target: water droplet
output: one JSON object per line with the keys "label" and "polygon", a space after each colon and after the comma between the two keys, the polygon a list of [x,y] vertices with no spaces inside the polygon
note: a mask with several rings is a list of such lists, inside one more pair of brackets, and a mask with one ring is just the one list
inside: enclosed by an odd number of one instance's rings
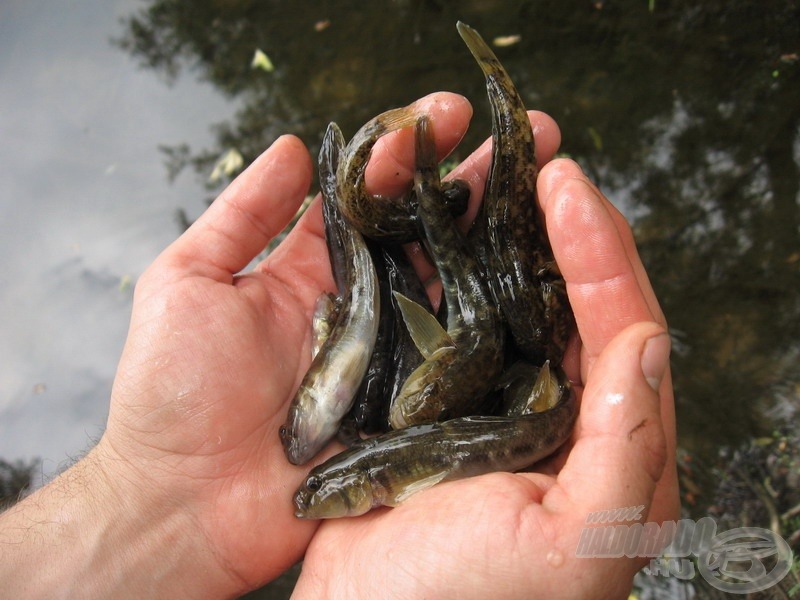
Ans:
{"label": "water droplet", "polygon": [[564,555],[560,550],[552,549],[547,553],[546,559],[549,565],[555,568],[559,568],[564,562]]}

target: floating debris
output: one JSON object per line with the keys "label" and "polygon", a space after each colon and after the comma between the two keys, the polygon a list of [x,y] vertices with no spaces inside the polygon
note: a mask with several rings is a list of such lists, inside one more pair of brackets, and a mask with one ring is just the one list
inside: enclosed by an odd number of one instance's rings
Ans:
{"label": "floating debris", "polygon": [[216,183],[224,176],[229,178],[240,171],[244,163],[244,160],[240,152],[234,148],[230,148],[218,159],[209,177],[209,183]]}
{"label": "floating debris", "polygon": [[121,292],[126,292],[132,287],[133,279],[130,274],[126,274],[121,277],[118,290]]}
{"label": "floating debris", "polygon": [[517,44],[521,41],[521,35],[517,34],[513,34],[515,35],[500,36],[493,38],[493,45],[497,47],[506,47]]}
{"label": "floating debris", "polygon": [[251,62],[251,67],[255,69],[261,69],[267,72],[271,72],[274,71],[274,66],[272,62],[268,56],[260,49],[256,49],[253,58]]}

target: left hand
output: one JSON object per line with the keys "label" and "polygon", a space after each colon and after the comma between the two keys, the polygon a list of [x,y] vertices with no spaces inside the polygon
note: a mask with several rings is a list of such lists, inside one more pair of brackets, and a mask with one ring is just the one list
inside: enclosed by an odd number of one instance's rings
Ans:
{"label": "left hand", "polygon": [[[315,201],[279,247],[251,272],[236,276],[293,217],[308,189],[313,171],[307,152],[298,139],[288,136],[279,139],[224,192],[200,219],[155,261],[137,283],[130,331],[112,393],[112,402],[107,431],[95,451],[121,495],[135,494],[147,507],[164,514],[181,513],[187,517],[197,544],[219,574],[242,591],[272,579],[301,558],[319,523],[295,518],[292,495],[311,466],[297,467],[288,464],[277,431],[286,418],[288,405],[311,360],[310,318],[319,293],[334,290],[321,220],[319,201]],[[449,153],[465,132],[472,108],[461,96],[441,93],[419,100],[440,133],[437,143],[439,157]],[[382,139],[368,173],[370,185],[386,189],[406,183],[397,177],[397,163],[413,162],[413,147],[408,161],[401,156],[411,139],[406,131]]]}

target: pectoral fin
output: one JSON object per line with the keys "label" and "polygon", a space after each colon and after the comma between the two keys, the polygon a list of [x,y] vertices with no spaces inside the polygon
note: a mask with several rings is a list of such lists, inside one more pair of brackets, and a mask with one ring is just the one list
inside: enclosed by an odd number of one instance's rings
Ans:
{"label": "pectoral fin", "polygon": [[314,313],[312,319],[312,359],[317,355],[322,346],[330,335],[330,332],[338,316],[339,306],[336,297],[332,294],[324,292],[317,298]]}
{"label": "pectoral fin", "polygon": [[405,487],[405,489],[392,500],[387,500],[386,504],[389,506],[394,506],[406,500],[411,496],[419,492],[429,488],[435,485],[441,481],[447,476],[448,472],[447,470],[442,470],[412,483]]}
{"label": "pectoral fin", "polygon": [[396,291],[392,293],[397,301],[404,321],[415,345],[423,356],[427,360],[443,349],[454,349],[455,345],[448,333],[437,320],[435,316],[420,305]]}
{"label": "pectoral fin", "polygon": [[551,408],[556,404],[559,398],[559,387],[557,378],[552,373],[550,367],[550,362],[548,359],[544,364],[539,372],[530,395],[529,403],[522,414],[528,414],[532,412],[542,412]]}

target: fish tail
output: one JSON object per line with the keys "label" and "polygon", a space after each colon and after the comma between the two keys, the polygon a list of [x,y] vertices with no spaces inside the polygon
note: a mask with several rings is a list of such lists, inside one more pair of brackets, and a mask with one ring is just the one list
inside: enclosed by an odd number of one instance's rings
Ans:
{"label": "fish tail", "polygon": [[430,120],[426,115],[422,115],[416,120],[415,131],[415,184],[430,186],[438,189],[440,184],[438,173],[438,163],[436,154],[435,141],[432,128],[430,124]]}
{"label": "fish tail", "polygon": [[457,29],[463,40],[483,71],[486,76],[504,74],[506,73],[504,69],[494,53],[486,43],[477,31],[459,20],[457,24]]}
{"label": "fish tail", "polygon": [[368,122],[358,131],[349,145],[354,148],[364,145],[372,145],[380,137],[390,132],[412,126],[415,124],[421,113],[413,104],[408,106],[389,110],[375,117]]}

